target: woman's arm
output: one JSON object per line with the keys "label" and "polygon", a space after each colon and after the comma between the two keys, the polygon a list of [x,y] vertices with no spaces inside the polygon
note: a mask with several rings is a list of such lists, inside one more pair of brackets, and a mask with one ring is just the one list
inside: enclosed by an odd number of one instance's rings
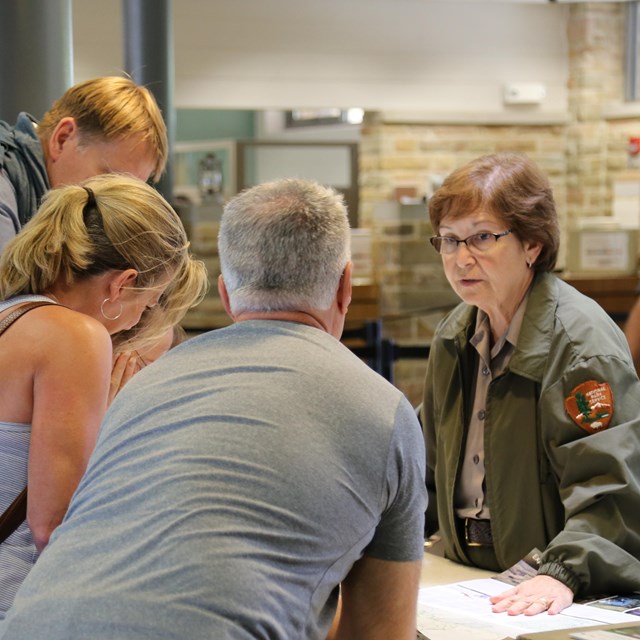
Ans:
{"label": "woman's arm", "polygon": [[111,370],[111,340],[105,328],[90,317],[65,309],[50,309],[40,339],[42,343],[34,373],[32,429],[28,468],[28,495],[27,518],[37,548],[40,552],[47,544],[51,533],[63,519],[72,495],[79,482],[94,446],[100,424],[106,410]]}
{"label": "woman's arm", "polygon": [[[565,372],[564,376],[541,397],[541,406],[546,417],[543,429],[543,443],[557,479],[565,514],[565,525],[544,550],[540,573],[557,578],[579,593],[602,593],[626,590],[632,591],[640,588],[640,533],[637,516],[640,511],[640,383],[633,369],[625,360],[611,356],[595,356]],[[564,406],[564,400],[587,379],[610,386],[613,403],[610,422],[589,433],[572,420]]]}

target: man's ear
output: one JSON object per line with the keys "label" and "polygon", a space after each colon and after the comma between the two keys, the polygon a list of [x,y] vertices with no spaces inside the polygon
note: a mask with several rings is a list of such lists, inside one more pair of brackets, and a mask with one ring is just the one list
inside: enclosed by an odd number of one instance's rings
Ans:
{"label": "man's ear", "polygon": [[127,269],[123,271],[117,272],[111,280],[109,284],[109,299],[115,302],[127,291],[135,287],[138,273],[135,269]]}
{"label": "man's ear", "polygon": [[346,314],[352,298],[352,268],[353,266],[350,260],[346,265],[342,275],[340,281],[337,293],[337,302],[338,308],[342,314]]}
{"label": "man's ear", "polygon": [[236,320],[231,310],[230,302],[228,292],[222,274],[218,276],[217,288],[225,311],[231,320]]}
{"label": "man's ear", "polygon": [[51,161],[57,160],[60,156],[66,144],[78,137],[78,129],[76,121],[73,117],[66,116],[60,120],[55,127],[48,141],[47,147],[48,151],[48,155]]}

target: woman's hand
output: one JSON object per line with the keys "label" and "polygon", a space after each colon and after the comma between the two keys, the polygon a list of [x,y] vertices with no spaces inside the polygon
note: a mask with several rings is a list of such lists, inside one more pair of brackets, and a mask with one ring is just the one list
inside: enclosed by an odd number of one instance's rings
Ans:
{"label": "woman's hand", "polygon": [[556,614],[572,604],[574,595],[568,587],[553,577],[544,575],[539,575],[525,581],[516,587],[491,597],[489,601],[493,604],[492,611],[498,613],[506,611],[510,615],[535,615],[546,611],[551,615]]}
{"label": "woman's hand", "polygon": [[108,402],[109,406],[117,394],[130,379],[144,366],[138,357],[136,352],[124,352],[117,355],[114,361],[111,376]]}

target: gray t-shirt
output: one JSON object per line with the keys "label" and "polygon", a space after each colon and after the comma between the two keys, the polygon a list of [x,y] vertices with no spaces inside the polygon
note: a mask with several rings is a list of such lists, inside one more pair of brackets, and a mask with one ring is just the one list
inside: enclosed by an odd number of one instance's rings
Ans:
{"label": "gray t-shirt", "polygon": [[0,634],[2,640],[45,638],[49,640],[156,639],[324,639],[335,610],[337,586],[363,554],[391,561],[411,561],[422,557],[425,502],[423,436],[412,408],[401,393],[325,332],[293,322],[247,321],[187,341],[138,374],[117,397],[103,424],[95,453],[65,519],[23,586]]}

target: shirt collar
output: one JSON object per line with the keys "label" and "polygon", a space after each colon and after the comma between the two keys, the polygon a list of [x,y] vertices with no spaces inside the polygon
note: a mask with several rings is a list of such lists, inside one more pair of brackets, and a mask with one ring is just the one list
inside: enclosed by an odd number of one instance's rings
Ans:
{"label": "shirt collar", "polygon": [[[530,287],[518,306],[510,323],[506,331],[491,348],[492,357],[499,353],[507,342],[515,348],[517,344],[524,317],[530,290]],[[473,345],[479,336],[485,331],[490,335],[490,323],[488,315],[480,309],[478,309],[474,334],[471,340]]]}

